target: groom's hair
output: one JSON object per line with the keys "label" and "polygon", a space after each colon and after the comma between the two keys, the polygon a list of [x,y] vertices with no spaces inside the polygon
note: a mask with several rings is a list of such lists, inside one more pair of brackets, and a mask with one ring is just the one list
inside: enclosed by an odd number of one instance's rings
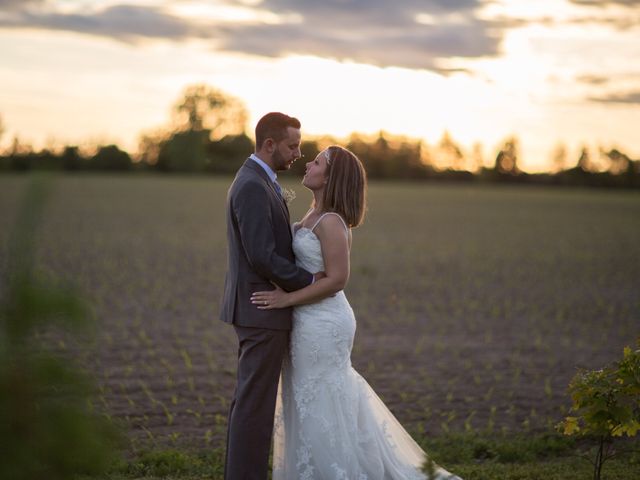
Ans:
{"label": "groom's hair", "polygon": [[271,138],[277,143],[287,137],[287,130],[289,126],[297,129],[301,129],[301,124],[298,119],[279,112],[270,112],[263,116],[258,122],[255,129],[256,145],[256,150],[260,150],[266,139]]}

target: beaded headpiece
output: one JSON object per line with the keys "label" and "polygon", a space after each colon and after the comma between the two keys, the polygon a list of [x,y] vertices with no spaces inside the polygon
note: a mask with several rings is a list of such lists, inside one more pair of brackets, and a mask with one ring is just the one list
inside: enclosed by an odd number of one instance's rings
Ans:
{"label": "beaded headpiece", "polygon": [[331,163],[331,157],[329,152],[329,148],[328,148],[324,150],[324,155],[326,159],[328,165],[332,164]]}

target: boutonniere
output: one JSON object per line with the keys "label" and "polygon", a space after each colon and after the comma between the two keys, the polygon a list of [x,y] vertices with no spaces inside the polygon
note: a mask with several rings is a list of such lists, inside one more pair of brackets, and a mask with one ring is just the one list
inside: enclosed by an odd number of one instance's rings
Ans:
{"label": "boutonniere", "polygon": [[283,188],[282,191],[282,196],[288,206],[296,197],[296,194],[294,190]]}

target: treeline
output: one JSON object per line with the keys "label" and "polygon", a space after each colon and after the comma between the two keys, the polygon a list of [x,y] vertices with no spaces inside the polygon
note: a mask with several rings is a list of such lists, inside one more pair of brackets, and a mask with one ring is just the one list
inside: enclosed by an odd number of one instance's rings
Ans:
{"label": "treeline", "polygon": [[[77,146],[68,146],[58,153],[49,150],[8,152],[0,157],[0,172],[5,171],[21,172],[39,170],[77,172],[165,172],[188,173],[233,174],[253,151],[253,141],[244,134],[226,136],[219,140],[209,140],[205,132],[186,131],[173,134],[170,138],[156,146],[157,154],[151,163],[142,156],[135,158],[115,145],[100,146],[92,155],[82,154]],[[504,169],[502,158],[506,152],[500,151],[493,167],[482,166],[474,171],[450,168],[440,169],[424,160],[426,147],[419,142],[388,142],[382,134],[377,140],[370,142],[355,136],[345,145],[362,159],[370,179],[435,180],[473,182],[490,182],[632,188],[640,188],[640,162],[630,159],[624,154],[614,149],[605,154],[614,158],[615,169],[596,171],[579,164],[553,173],[528,174],[516,168]],[[292,172],[301,176],[304,172],[305,161],[315,157],[320,150],[330,143],[326,137],[320,140],[304,141],[302,145],[303,158],[294,164]]]}
{"label": "treeline", "polygon": [[[186,89],[184,95],[174,106],[169,126],[141,136],[138,151],[134,156],[115,145],[100,146],[94,152],[86,152],[75,146],[67,146],[57,151],[48,148],[37,152],[15,140],[12,146],[0,156],[0,171],[24,171],[39,170],[111,172],[169,172],[221,174],[233,174],[254,150],[253,142],[244,131],[248,114],[241,101],[206,85],[196,85]],[[634,160],[617,149],[606,150],[600,149],[595,157],[585,146],[575,160],[569,158],[566,147],[559,144],[551,154],[555,173],[531,174],[523,172],[519,165],[519,143],[517,137],[508,137],[494,157],[487,162],[483,155],[482,145],[476,144],[467,153],[446,132],[437,144],[430,145],[418,140],[392,137],[381,131],[377,136],[371,137],[353,134],[346,142],[327,137],[304,140],[301,148],[304,158],[294,164],[292,172],[302,175],[306,161],[314,158],[320,150],[333,143],[342,144],[358,155],[365,164],[369,178],[376,179],[431,180],[589,186],[627,188],[640,188],[640,160]]]}

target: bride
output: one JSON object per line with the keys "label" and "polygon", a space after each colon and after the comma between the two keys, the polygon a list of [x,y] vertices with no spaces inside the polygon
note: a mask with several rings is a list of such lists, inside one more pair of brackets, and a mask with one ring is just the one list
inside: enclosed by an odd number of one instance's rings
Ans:
{"label": "bride", "polygon": [[[303,184],[313,192],[313,206],[302,220],[294,225],[293,248],[297,264],[311,272],[324,271],[327,276],[298,291],[286,292],[278,287],[271,291],[254,292],[251,302],[262,310],[295,306],[289,353],[285,358],[280,381],[274,433],[273,480],[329,479],[348,480],[426,479],[421,469],[427,457],[366,382],[352,367],[350,358],[356,327],[354,314],[343,292],[349,276],[349,257],[352,239],[351,229],[361,224],[366,206],[366,174],[360,161],[353,153],[339,146],[330,146],[307,164]],[[436,465],[432,479],[460,479]]]}

